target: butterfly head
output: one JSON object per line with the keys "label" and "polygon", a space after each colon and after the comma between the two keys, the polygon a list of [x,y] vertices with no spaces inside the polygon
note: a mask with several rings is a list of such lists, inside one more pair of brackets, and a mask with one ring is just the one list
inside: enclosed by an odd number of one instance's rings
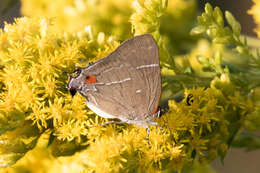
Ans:
{"label": "butterfly head", "polygon": [[82,69],[81,68],[77,68],[73,73],[73,74],[68,76],[68,80],[67,87],[72,97],[77,93],[77,91],[80,87],[80,82],[79,78],[82,71]]}
{"label": "butterfly head", "polygon": [[[95,92],[97,90],[95,86],[95,85],[97,81],[96,77],[92,74],[89,74],[87,69],[88,67],[86,68],[77,68],[72,75],[68,76],[68,82],[67,87],[71,95],[72,96],[73,96],[78,92],[82,95],[86,97],[86,93],[90,91],[91,90]],[[92,89],[89,88],[92,87]]]}

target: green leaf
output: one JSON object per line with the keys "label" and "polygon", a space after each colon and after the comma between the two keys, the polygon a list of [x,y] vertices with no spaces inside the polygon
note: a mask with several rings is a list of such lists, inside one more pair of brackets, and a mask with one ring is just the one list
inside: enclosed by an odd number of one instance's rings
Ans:
{"label": "green leaf", "polygon": [[23,157],[24,155],[24,153],[3,153],[5,154],[1,154],[0,157],[0,168],[4,168],[12,165],[16,163],[16,161]]}
{"label": "green leaf", "polygon": [[207,14],[212,14],[213,13],[213,9],[211,5],[208,3],[206,3],[205,8],[206,15]]}
{"label": "green leaf", "polygon": [[238,37],[240,36],[241,28],[241,26],[234,17],[229,11],[226,11],[225,14],[225,16],[229,25],[230,25],[235,35]]}
{"label": "green leaf", "polygon": [[[0,136],[0,149],[1,147],[0,154],[0,168],[12,165],[18,160],[22,158],[27,152],[33,149],[36,145],[39,137],[40,137],[41,133],[37,127],[35,126],[31,126],[31,122],[29,121],[25,121],[18,127],[14,130],[13,131],[9,131],[1,135]],[[15,138],[14,140],[14,136],[16,136]]]}
{"label": "green leaf", "polygon": [[66,141],[58,140],[55,136],[54,138],[51,145],[50,145],[52,153],[53,156],[55,157],[64,156],[68,156],[72,155],[76,152],[81,150],[87,147],[87,146],[82,145],[75,140],[71,141]]}
{"label": "green leaf", "polygon": [[201,34],[205,32],[206,30],[207,29],[203,26],[199,25],[200,26],[197,26],[191,30],[190,34],[193,35]]}
{"label": "green leaf", "polygon": [[234,147],[241,148],[246,148],[248,152],[249,151],[260,149],[260,137],[254,135],[250,133],[246,133],[248,134],[242,134],[237,137],[236,138],[232,143],[233,148]]}
{"label": "green leaf", "polygon": [[184,73],[187,74],[192,74],[193,72],[192,68],[190,67],[188,67],[184,69]]}
{"label": "green leaf", "polygon": [[197,20],[200,25],[204,25],[204,20],[202,16],[198,16],[197,19]]}
{"label": "green leaf", "polygon": [[168,0],[162,0],[162,10],[165,10],[167,8],[168,4]]}
{"label": "green leaf", "polygon": [[202,64],[205,65],[209,65],[209,59],[201,56],[197,56],[197,60]]}
{"label": "green leaf", "polygon": [[214,44],[215,43],[222,44],[229,43],[231,38],[230,36],[225,36],[223,37],[217,37],[213,39]]}
{"label": "green leaf", "polygon": [[240,54],[244,54],[245,52],[245,50],[243,46],[237,46],[236,49]]}
{"label": "green leaf", "polygon": [[223,27],[224,25],[223,14],[220,9],[221,8],[217,7],[214,9],[213,15],[218,25]]}

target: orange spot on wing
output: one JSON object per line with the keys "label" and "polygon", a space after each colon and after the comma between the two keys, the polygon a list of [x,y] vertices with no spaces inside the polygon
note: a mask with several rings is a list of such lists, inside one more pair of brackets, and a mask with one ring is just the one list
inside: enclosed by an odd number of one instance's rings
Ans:
{"label": "orange spot on wing", "polygon": [[158,109],[159,104],[158,102],[157,107],[156,105],[152,112],[152,115],[156,113]]}
{"label": "orange spot on wing", "polygon": [[[152,112],[152,115],[156,113],[158,109],[159,105],[160,99],[159,100],[157,104],[154,108]],[[161,90],[160,92],[160,96],[161,98]]]}
{"label": "orange spot on wing", "polygon": [[87,82],[85,83],[96,83],[97,81],[97,80],[94,75],[89,75],[90,76],[87,76],[85,81]]}

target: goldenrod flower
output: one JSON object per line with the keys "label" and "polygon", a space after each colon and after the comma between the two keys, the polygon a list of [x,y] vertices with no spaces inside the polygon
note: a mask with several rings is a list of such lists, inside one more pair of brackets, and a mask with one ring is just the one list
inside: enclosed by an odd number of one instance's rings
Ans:
{"label": "goldenrod flower", "polygon": [[[260,121],[259,110],[259,92],[255,86],[259,86],[259,69],[258,58],[251,53],[246,43],[240,39],[240,26],[231,13],[226,12],[225,17],[229,26],[224,26],[224,16],[219,8],[213,8],[207,3],[204,13],[198,18],[198,26],[192,30],[193,34],[206,33],[210,39],[201,36],[197,38],[188,36],[190,28],[193,24],[196,11],[195,0],[177,0],[169,2],[165,0],[99,1],[72,0],[66,1],[48,1],[22,0],[22,12],[30,16],[36,15],[39,17],[25,17],[16,19],[14,24],[5,24],[4,29],[0,31],[0,168],[15,164],[12,168],[7,168],[3,171],[14,172],[23,169],[29,172],[74,172],[144,172],[181,171],[192,164],[192,169],[211,171],[208,167],[203,165],[219,157],[223,159],[231,144],[241,128],[255,129],[259,128]],[[157,41],[160,52],[160,58],[162,69],[162,100],[166,100],[169,108],[165,114],[155,119],[159,126],[152,126],[148,143],[146,129],[130,124],[97,126],[106,120],[96,115],[86,107],[83,96],[76,95],[72,98],[66,89],[67,75],[75,70],[75,66],[85,67],[88,62],[104,57],[118,46],[120,41],[124,40],[131,35],[130,21],[135,34],[151,33]],[[234,63],[227,58],[234,55],[237,61],[239,55],[243,55],[247,61],[249,70]],[[230,44],[235,47],[237,52],[227,49]],[[194,41],[199,38],[198,44]]]}
{"label": "goldenrod flower", "polygon": [[248,12],[248,13],[252,15],[254,19],[256,24],[257,24],[257,28],[255,28],[255,32],[257,33],[258,37],[260,37],[260,1],[258,0],[253,0],[254,4]]}

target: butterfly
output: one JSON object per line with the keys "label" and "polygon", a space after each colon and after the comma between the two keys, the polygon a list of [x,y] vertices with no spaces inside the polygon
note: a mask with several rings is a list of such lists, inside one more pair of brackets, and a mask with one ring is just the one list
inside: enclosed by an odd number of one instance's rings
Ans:
{"label": "butterfly", "polygon": [[124,42],[117,48],[107,56],[94,62],[90,63],[85,67],[76,69],[74,76],[69,76],[67,87],[71,95],[74,96],[77,92],[86,98],[86,106],[98,115],[104,118],[117,119],[121,121],[114,121],[114,120],[103,123],[102,125],[114,123],[120,124],[124,123],[133,124],[147,128],[147,137],[149,141],[150,125],[157,125],[157,123],[152,120],[160,115],[160,112],[158,108],[161,94],[161,79],[159,55],[158,47],[153,37],[148,34],[143,34],[145,35],[136,36]]}

